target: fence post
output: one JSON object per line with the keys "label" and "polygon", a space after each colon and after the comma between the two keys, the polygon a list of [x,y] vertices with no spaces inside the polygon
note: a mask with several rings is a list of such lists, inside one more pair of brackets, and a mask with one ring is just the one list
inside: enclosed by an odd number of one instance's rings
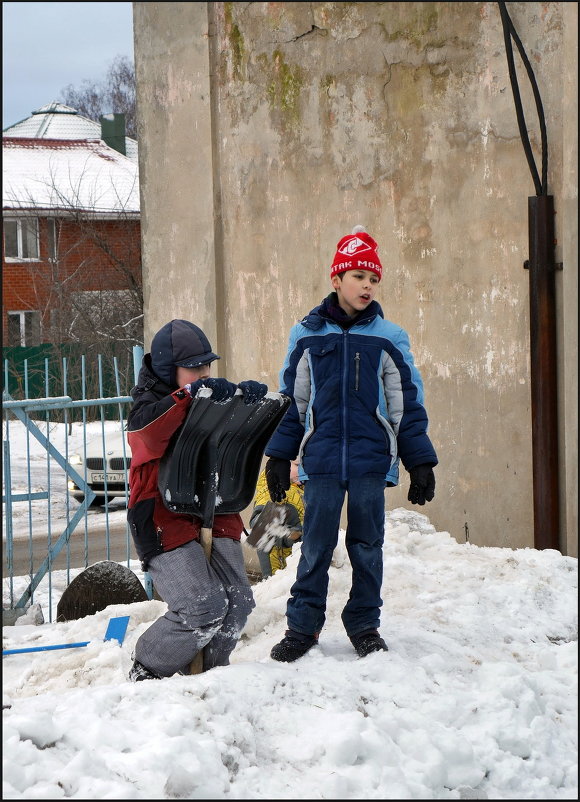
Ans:
{"label": "fence post", "polygon": [[144,352],[143,347],[137,345],[133,347],[133,356],[134,378],[134,382],[136,386],[138,379],[139,373],[142,363]]}

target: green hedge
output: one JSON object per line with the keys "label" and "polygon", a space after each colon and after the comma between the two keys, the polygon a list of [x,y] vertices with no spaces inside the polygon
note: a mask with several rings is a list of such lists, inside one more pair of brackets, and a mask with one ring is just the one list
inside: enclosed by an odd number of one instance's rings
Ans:
{"label": "green hedge", "polygon": [[[14,399],[51,397],[68,395],[75,400],[128,395],[134,383],[132,349],[117,344],[109,355],[99,355],[78,344],[43,344],[35,347],[3,347],[3,386]],[[81,418],[82,413],[79,409],[69,413],[69,419]],[[87,410],[89,419],[100,414],[97,408]],[[119,388],[115,376],[114,356],[117,356],[117,371],[119,379]],[[107,409],[107,417],[115,418],[115,409]],[[84,382],[83,377],[83,353],[84,357]]]}

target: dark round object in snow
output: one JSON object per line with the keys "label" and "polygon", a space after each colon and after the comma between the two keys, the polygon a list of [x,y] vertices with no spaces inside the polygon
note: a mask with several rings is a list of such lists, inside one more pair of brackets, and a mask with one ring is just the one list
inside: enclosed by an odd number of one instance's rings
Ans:
{"label": "dark round object in snow", "polygon": [[135,573],[126,567],[114,561],[100,561],[90,566],[80,573],[67,587],[57,605],[57,622],[75,620],[95,613],[111,605],[148,601],[147,593]]}

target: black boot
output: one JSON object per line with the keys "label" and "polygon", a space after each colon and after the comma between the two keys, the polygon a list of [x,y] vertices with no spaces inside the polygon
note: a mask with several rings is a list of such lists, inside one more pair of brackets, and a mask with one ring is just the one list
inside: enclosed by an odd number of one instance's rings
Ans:
{"label": "black boot", "polygon": [[135,660],[129,672],[128,676],[130,681],[135,682],[150,679],[160,679],[160,677],[151,671],[143,665],[136,660]]}
{"label": "black boot", "polygon": [[317,644],[318,640],[318,635],[306,635],[291,630],[287,630],[283,639],[272,648],[270,655],[273,660],[284,662],[292,662],[303,656],[313,646]]}
{"label": "black boot", "polygon": [[380,651],[388,651],[388,648],[385,642],[380,636],[377,630],[368,630],[349,637],[359,657],[364,657],[373,652]]}

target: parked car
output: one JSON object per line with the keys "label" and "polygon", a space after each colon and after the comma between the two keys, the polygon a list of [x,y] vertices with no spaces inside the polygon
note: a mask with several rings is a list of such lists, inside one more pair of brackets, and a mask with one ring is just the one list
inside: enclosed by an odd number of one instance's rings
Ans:
{"label": "parked car", "polygon": [[[86,481],[96,495],[90,506],[101,506],[117,497],[128,498],[128,474],[131,462],[131,451],[124,433],[114,432],[105,435],[104,439],[100,436],[88,442],[86,448],[86,460],[84,452],[72,454],[69,458],[70,463],[78,474],[84,478],[86,469]],[[84,501],[85,494],[73,480],[69,479],[68,488],[75,499],[80,502]]]}

